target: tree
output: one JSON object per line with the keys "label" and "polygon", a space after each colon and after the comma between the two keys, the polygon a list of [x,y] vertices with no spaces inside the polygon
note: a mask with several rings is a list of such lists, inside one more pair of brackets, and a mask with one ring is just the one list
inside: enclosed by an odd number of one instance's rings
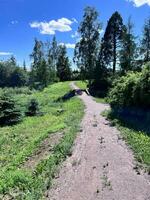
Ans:
{"label": "tree", "polygon": [[111,17],[108,22],[104,36],[102,40],[101,51],[101,56],[103,59],[103,63],[104,61],[105,65],[111,65],[112,63],[113,69],[113,73],[115,73],[116,69],[117,62],[122,39],[124,26],[123,25],[123,21],[121,15],[117,12],[115,12]]}
{"label": "tree", "polygon": [[28,81],[28,76],[27,72],[26,72],[20,67],[16,65],[16,61],[15,63],[14,60],[9,59],[9,60],[2,62],[0,62],[0,87],[20,87],[26,85]]}
{"label": "tree", "polygon": [[86,7],[84,11],[83,20],[80,25],[78,29],[78,33],[79,33],[81,39],[80,40],[76,45],[74,55],[74,60],[77,64],[77,65],[82,72],[82,79],[87,79],[89,80],[89,84],[91,84],[93,77],[94,79],[94,74],[96,66],[97,57],[98,53],[99,35],[100,29],[100,25],[98,21],[98,13],[94,8],[90,7]]}
{"label": "tree", "polygon": [[35,39],[35,42],[32,54],[30,55],[30,59],[31,58],[33,62],[32,63],[30,77],[31,81],[30,79],[31,84],[35,83],[36,82],[40,82],[40,78],[39,74],[40,76],[39,70],[42,60],[44,56],[43,48],[43,44],[42,41],[37,41],[39,40]]}
{"label": "tree", "polygon": [[23,64],[23,69],[26,73],[27,72],[26,63],[24,59]]}
{"label": "tree", "polygon": [[4,126],[5,125],[12,125],[17,123],[21,121],[22,118],[21,111],[16,107],[14,99],[10,96],[7,94],[5,93],[1,95],[0,100],[0,125]]}
{"label": "tree", "polygon": [[17,66],[16,60],[17,59],[13,56],[12,55],[9,61],[11,65],[16,66]]}
{"label": "tree", "polygon": [[47,43],[48,49],[47,60],[49,68],[50,74],[50,82],[52,82],[56,81],[56,65],[58,57],[58,47],[56,39],[56,37],[54,36],[51,44]]}
{"label": "tree", "polygon": [[149,62],[150,60],[150,16],[145,22],[143,32],[143,37],[141,41],[141,51],[140,51],[143,57],[144,61],[145,62]]}
{"label": "tree", "polygon": [[28,77],[26,72],[21,68],[20,67],[16,67],[12,73],[11,74],[9,78],[9,86],[12,87],[21,87],[27,84],[28,80]]}
{"label": "tree", "polygon": [[37,100],[35,99],[31,99],[27,106],[27,109],[26,116],[35,116],[39,114],[39,104]]}
{"label": "tree", "polygon": [[7,87],[9,83],[9,79],[10,75],[11,72],[9,67],[8,62],[0,62],[0,87]]}
{"label": "tree", "polygon": [[131,23],[131,18],[129,18],[128,21],[127,25],[125,27],[123,34],[121,46],[120,55],[120,62],[121,70],[124,74],[125,73],[130,70],[134,70],[135,66],[134,67],[135,63],[135,60],[137,56],[137,46],[135,42],[135,38],[136,39],[134,35],[133,34],[133,28],[134,26],[132,22]]}
{"label": "tree", "polygon": [[71,74],[70,63],[68,58],[66,54],[67,54],[66,47],[65,45],[60,45],[59,47],[58,60],[56,66],[57,64],[57,75],[61,82],[62,81],[67,81],[71,79]]}
{"label": "tree", "polygon": [[50,73],[48,67],[47,63],[46,63],[45,59],[41,59],[43,60],[39,63],[38,71],[37,74],[40,80],[40,83],[42,87],[44,87],[48,86],[50,78],[49,73]]}

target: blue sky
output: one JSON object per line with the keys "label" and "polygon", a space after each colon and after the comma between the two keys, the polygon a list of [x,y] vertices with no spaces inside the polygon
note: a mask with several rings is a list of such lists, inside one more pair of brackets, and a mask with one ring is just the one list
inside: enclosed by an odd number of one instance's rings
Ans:
{"label": "blue sky", "polygon": [[28,66],[30,65],[29,55],[32,51],[33,46],[35,37],[43,41],[51,40],[55,33],[57,39],[59,43],[63,43],[67,44],[69,57],[71,58],[73,54],[73,48],[75,43],[77,39],[75,33],[79,24],[82,19],[83,13],[83,9],[87,6],[94,6],[98,10],[99,14],[99,19],[103,24],[103,30],[105,28],[107,21],[112,14],[116,10],[120,12],[124,20],[125,24],[129,16],[132,16],[132,20],[135,24],[135,28],[134,30],[136,35],[140,36],[143,25],[145,20],[150,14],[150,0],[0,0],[0,40],[0,59],[8,59],[11,53],[16,57],[19,64],[22,65],[24,58]]}

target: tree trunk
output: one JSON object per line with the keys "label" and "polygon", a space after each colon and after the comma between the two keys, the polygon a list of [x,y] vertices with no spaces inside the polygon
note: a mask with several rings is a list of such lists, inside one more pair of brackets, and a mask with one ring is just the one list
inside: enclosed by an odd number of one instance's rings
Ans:
{"label": "tree trunk", "polygon": [[113,43],[114,43],[113,56],[113,74],[115,74],[116,68],[116,47],[117,49],[116,40],[116,34],[114,33]]}

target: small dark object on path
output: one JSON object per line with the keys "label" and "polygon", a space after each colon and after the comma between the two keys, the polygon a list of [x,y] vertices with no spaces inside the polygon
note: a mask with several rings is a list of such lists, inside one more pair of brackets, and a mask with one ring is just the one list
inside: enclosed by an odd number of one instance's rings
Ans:
{"label": "small dark object on path", "polygon": [[75,89],[73,90],[72,90],[67,93],[63,96],[57,99],[56,102],[63,101],[64,101],[68,100],[77,95],[82,95],[84,91],[85,92],[87,92],[85,93],[89,95],[88,91],[87,90]]}

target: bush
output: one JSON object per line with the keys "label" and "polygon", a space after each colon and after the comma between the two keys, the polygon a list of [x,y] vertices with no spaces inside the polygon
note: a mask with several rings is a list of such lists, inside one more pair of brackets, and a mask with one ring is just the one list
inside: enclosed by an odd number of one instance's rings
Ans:
{"label": "bush", "polygon": [[142,72],[135,72],[137,73],[131,72],[117,80],[113,83],[113,87],[109,93],[108,98],[108,100],[112,107],[135,107],[146,108],[146,109],[150,108],[150,63],[143,67],[143,68]]}
{"label": "bush", "polygon": [[107,96],[108,91],[111,86],[111,79],[110,81],[107,77],[107,79],[102,79],[93,81],[93,82],[89,87],[89,91],[92,96],[99,97],[103,98]]}
{"label": "bush", "polygon": [[8,125],[12,125],[17,123],[20,122],[22,118],[21,111],[16,107],[14,99],[6,93],[2,94],[1,93],[0,100],[0,124],[1,126]]}
{"label": "bush", "polygon": [[35,116],[39,115],[39,104],[37,100],[35,99],[31,99],[29,103],[28,104],[27,109],[26,116]]}

